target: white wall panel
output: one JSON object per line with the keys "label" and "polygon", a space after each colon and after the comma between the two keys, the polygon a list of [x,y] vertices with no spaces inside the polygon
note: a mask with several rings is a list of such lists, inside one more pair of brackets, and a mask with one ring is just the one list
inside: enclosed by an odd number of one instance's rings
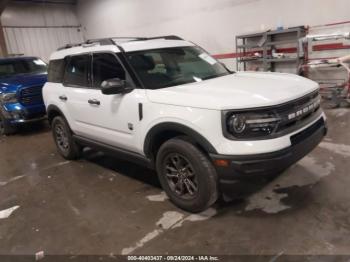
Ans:
{"label": "white wall panel", "polygon": [[1,21],[3,26],[19,26],[17,27],[25,26],[29,27],[44,26],[80,26],[75,12],[77,8],[73,5],[67,4],[51,4],[19,3],[13,3],[8,5],[1,16]]}
{"label": "white wall panel", "polygon": [[235,52],[234,39],[236,35],[275,28],[280,25],[286,27],[304,25],[314,25],[349,20],[350,0],[344,0],[251,0],[146,0],[78,0],[78,18],[85,30],[86,38],[94,38],[110,36],[152,36],[172,34],[176,34],[199,44],[213,54]]}
{"label": "white wall panel", "polygon": [[8,6],[2,14],[1,19],[6,41],[8,52],[10,54],[22,54],[30,56],[38,56],[47,62],[51,53],[60,47],[70,43],[77,43],[83,41],[83,36],[75,12],[75,6],[71,5],[55,4],[36,4],[16,3]]}
{"label": "white wall panel", "polygon": [[54,51],[59,47],[66,45],[68,43],[75,43],[82,42],[83,38],[81,32],[77,32],[77,28],[8,28],[4,27],[6,42],[9,54],[22,54],[30,56],[37,56],[42,58],[43,60],[48,61],[50,54]]}

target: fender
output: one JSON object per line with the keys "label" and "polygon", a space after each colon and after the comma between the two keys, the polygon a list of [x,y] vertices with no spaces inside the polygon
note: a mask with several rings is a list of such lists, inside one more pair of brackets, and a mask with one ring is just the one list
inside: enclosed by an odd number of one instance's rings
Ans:
{"label": "fender", "polygon": [[[56,115],[60,115],[64,117],[65,119],[65,117],[62,111],[55,105],[49,105],[47,108],[47,114],[50,125],[51,125],[51,123],[53,119]],[[58,112],[58,114],[51,115],[54,113],[52,112],[54,112]]]}
{"label": "fender", "polygon": [[195,142],[201,146],[207,153],[215,154],[216,150],[208,140],[196,131],[184,125],[178,123],[170,122],[164,122],[156,125],[151,128],[148,132],[145,138],[144,147],[144,152],[147,157],[152,157],[152,146],[156,140],[157,139],[157,135],[167,131],[174,131],[185,135],[189,137]]}

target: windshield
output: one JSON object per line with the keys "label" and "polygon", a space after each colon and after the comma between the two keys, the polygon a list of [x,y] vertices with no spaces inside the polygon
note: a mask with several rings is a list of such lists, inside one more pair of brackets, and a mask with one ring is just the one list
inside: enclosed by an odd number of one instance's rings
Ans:
{"label": "windshield", "polygon": [[222,64],[198,47],[177,47],[175,48],[169,48],[132,52],[127,53],[127,57],[130,63],[136,71],[141,80],[147,89],[156,89],[196,82],[231,74]]}
{"label": "windshield", "polygon": [[33,59],[16,59],[12,60],[0,61],[0,78],[8,77],[20,74],[42,74],[47,72],[47,65],[41,60],[37,58]]}

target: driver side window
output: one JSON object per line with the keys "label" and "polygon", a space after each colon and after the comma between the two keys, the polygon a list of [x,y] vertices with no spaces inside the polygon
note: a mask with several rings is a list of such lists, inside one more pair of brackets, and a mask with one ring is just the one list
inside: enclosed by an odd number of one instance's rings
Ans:
{"label": "driver side window", "polygon": [[92,75],[93,87],[97,88],[101,88],[100,87],[103,81],[114,78],[118,78],[122,80],[126,80],[126,76],[124,68],[122,66],[114,55],[109,53],[94,53],[93,56],[92,71]]}

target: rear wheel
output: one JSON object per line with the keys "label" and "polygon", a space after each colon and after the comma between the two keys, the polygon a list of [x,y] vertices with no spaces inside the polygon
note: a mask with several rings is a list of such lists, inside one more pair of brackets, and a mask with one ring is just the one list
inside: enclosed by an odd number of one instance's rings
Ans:
{"label": "rear wheel", "polygon": [[218,196],[217,175],[215,169],[204,153],[198,148],[190,142],[180,138],[176,138],[168,141],[163,144],[160,149],[157,156],[157,172],[162,186],[172,202],[179,207],[190,212],[201,212],[213,204],[217,200]]}
{"label": "rear wheel", "polygon": [[74,141],[71,130],[70,129],[68,124],[64,118],[60,116],[58,116],[53,119],[52,124],[52,130],[54,139],[59,152],[65,159],[72,160],[79,158],[81,151],[80,146]]}
{"label": "rear wheel", "polygon": [[0,135],[9,135],[15,133],[17,129],[13,126],[8,123],[5,119],[1,113],[0,116]]}

